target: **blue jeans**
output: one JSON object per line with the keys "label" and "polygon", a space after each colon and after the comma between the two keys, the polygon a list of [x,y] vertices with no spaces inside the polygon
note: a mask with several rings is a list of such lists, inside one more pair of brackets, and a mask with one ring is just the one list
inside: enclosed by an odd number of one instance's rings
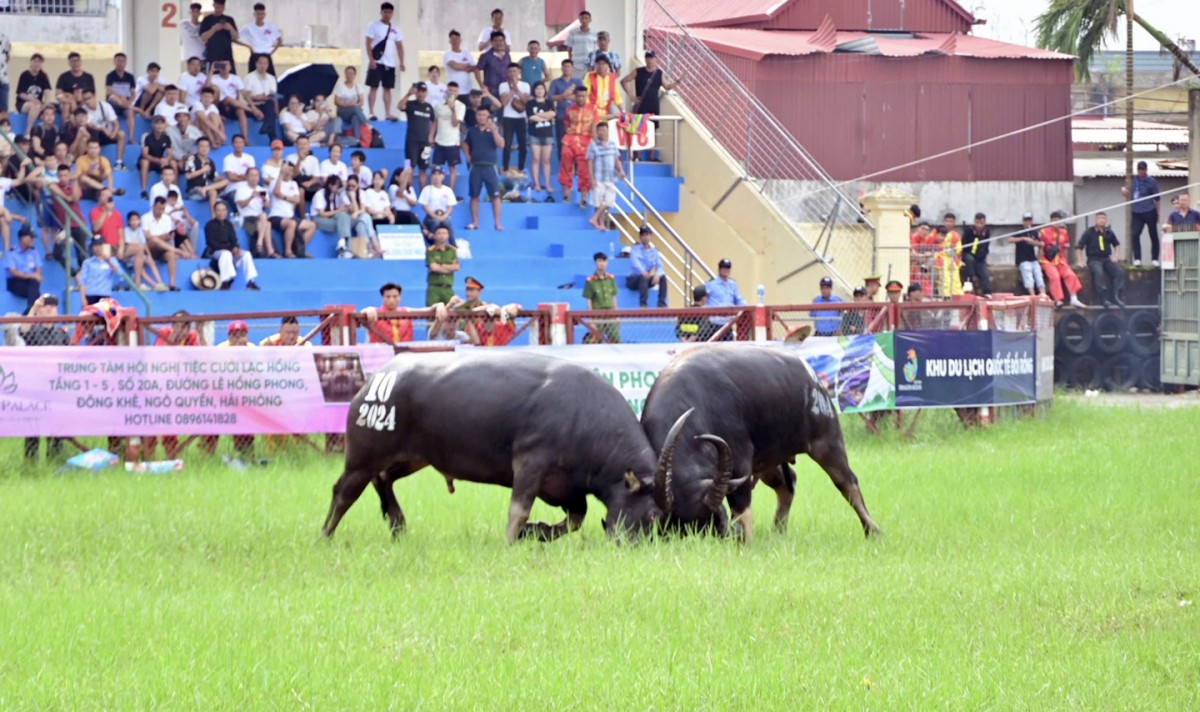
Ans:
{"label": "blue jeans", "polygon": [[334,135],[341,135],[347,123],[356,138],[360,135],[362,126],[367,123],[368,120],[361,107],[338,108],[336,117],[332,123],[332,131]]}

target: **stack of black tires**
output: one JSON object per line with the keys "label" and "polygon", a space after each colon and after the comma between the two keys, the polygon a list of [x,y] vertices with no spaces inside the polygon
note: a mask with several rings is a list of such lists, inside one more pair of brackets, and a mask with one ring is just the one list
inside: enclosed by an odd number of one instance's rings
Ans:
{"label": "stack of black tires", "polygon": [[1146,391],[1161,391],[1160,372],[1160,342],[1159,338],[1160,312],[1158,307],[1130,307],[1122,310],[1073,310],[1062,313],[1056,324],[1055,371],[1055,384],[1072,389],[1089,390],[1124,391],[1134,388]]}

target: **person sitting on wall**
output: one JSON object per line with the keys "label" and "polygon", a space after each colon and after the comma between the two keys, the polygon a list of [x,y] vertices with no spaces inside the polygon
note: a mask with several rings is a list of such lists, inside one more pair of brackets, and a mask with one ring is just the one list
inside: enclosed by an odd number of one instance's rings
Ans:
{"label": "person sitting on wall", "polygon": [[1125,281],[1125,271],[1117,264],[1120,259],[1119,241],[1115,233],[1108,225],[1108,215],[1102,211],[1096,215],[1096,224],[1086,230],[1080,238],[1077,247],[1081,251],[1077,266],[1084,267],[1086,258],[1086,264],[1091,276],[1093,291],[1106,307],[1116,306],[1121,307],[1125,306],[1121,296]]}

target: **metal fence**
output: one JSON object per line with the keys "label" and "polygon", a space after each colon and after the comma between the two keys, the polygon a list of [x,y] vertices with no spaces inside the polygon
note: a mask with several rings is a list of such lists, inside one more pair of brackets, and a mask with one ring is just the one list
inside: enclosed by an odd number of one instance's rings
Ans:
{"label": "metal fence", "polygon": [[683,101],[685,107],[738,166],[742,173],[794,229],[793,236],[814,259],[796,271],[824,262],[848,288],[858,275],[871,272],[875,265],[875,231],[856,200],[850,198],[769,111],[705,43],[694,37],[658,0],[647,0],[644,6],[647,48],[654,50],[670,75],[687,77],[674,91]]}
{"label": "metal fence", "polygon": [[755,340],[754,308],[690,308],[686,309],[656,309],[572,311],[567,314],[567,341],[574,344],[699,342],[708,341],[742,341]]}
{"label": "metal fence", "polygon": [[111,0],[7,0],[0,3],[0,14],[45,15],[104,16]]}
{"label": "metal fence", "polygon": [[770,308],[771,317],[768,338],[774,339],[782,338],[806,326],[811,327],[813,336],[850,336],[888,331],[894,329],[892,305],[885,303],[861,302],[844,302],[843,303],[812,305],[794,305]]}
{"label": "metal fence", "polygon": [[406,350],[413,350],[413,345],[423,342],[452,342],[488,347],[515,345],[549,344],[549,314],[544,311],[492,306],[473,310],[451,311],[440,313],[431,309],[389,312],[379,311],[373,321],[363,312],[352,311],[345,313],[348,343],[388,342]]}

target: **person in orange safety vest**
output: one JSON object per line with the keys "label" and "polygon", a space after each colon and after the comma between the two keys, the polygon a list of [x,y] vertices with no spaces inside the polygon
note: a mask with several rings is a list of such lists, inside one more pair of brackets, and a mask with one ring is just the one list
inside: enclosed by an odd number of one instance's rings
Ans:
{"label": "person in orange safety vest", "polygon": [[[1066,227],[1058,222],[1040,229],[1039,233],[1042,249],[1039,261],[1045,275],[1047,289],[1057,306],[1062,306],[1064,299],[1063,285],[1065,284],[1071,306],[1078,307],[1086,306],[1076,297],[1083,285],[1069,264],[1068,253],[1071,248],[1071,241]],[[1051,213],[1051,220],[1061,220],[1065,218],[1063,211],[1055,211]]]}

